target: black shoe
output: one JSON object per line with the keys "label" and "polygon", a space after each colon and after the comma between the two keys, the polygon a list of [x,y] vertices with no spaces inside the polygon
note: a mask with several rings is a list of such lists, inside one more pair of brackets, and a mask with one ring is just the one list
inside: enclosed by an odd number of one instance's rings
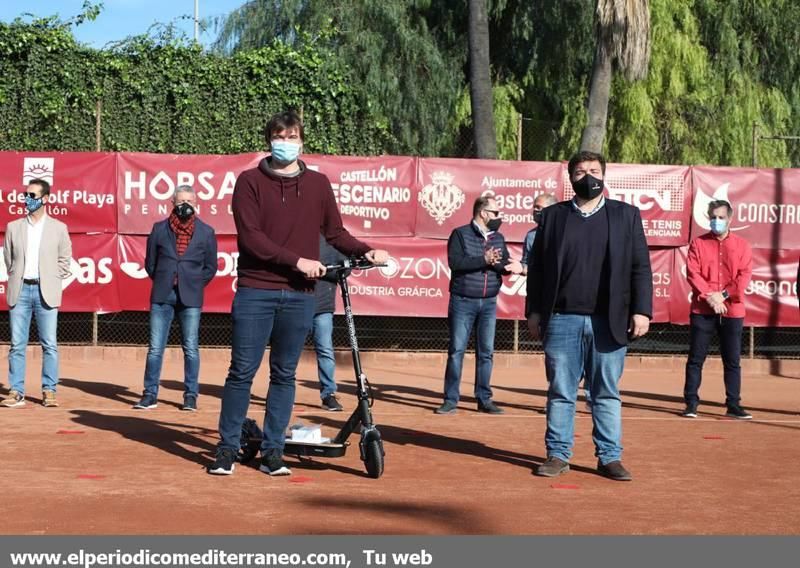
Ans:
{"label": "black shoe", "polygon": [[270,452],[262,456],[259,470],[271,476],[280,476],[291,475],[291,470],[287,467],[283,461],[280,453],[276,451],[270,451]]}
{"label": "black shoe", "polygon": [[441,406],[434,410],[434,414],[444,415],[448,415],[457,413],[457,404],[449,401],[445,401]]}
{"label": "black shoe", "polygon": [[322,400],[322,408],[329,411],[342,411],[343,409],[342,405],[338,401],[334,395],[329,395]]}
{"label": "black shoe", "polygon": [[548,457],[546,461],[538,467],[535,473],[537,476],[550,477],[556,477],[561,474],[569,471],[569,463],[556,457]]}
{"label": "black shoe", "polygon": [[688,418],[697,418],[697,413],[698,403],[688,403],[684,411],[682,412],[681,416]]}
{"label": "black shoe", "polygon": [[137,404],[132,407],[135,409],[153,409],[157,407],[157,396],[145,394]]}
{"label": "black shoe", "polygon": [[215,461],[208,468],[208,473],[215,475],[231,475],[233,472],[236,459],[236,452],[228,448],[217,448]]}
{"label": "black shoe", "polygon": [[492,400],[490,400],[483,402],[478,402],[477,411],[497,415],[504,414],[504,410],[497,406]]}
{"label": "black shoe", "polygon": [[632,474],[622,465],[621,461],[617,460],[604,464],[598,461],[597,468],[598,472],[603,476],[616,481],[632,481]]}
{"label": "black shoe", "polygon": [[740,406],[736,405],[737,406],[728,406],[726,416],[742,420],[751,420],[752,416]]}
{"label": "black shoe", "polygon": [[184,411],[188,411],[193,412],[197,411],[197,397],[193,395],[188,395],[184,397],[184,401],[181,410]]}

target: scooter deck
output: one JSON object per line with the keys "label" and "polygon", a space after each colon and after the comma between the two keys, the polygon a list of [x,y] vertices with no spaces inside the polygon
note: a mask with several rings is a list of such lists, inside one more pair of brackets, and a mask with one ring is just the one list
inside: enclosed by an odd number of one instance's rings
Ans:
{"label": "scooter deck", "polygon": [[311,456],[333,458],[341,457],[345,455],[347,447],[350,443],[319,443],[303,442],[286,440],[284,450],[284,455],[305,456]]}

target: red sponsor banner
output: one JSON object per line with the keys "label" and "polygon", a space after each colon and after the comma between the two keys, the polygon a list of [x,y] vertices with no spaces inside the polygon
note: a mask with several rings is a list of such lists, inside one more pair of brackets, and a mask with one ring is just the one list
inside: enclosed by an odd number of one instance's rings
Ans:
{"label": "red sponsor banner", "polygon": [[670,313],[671,287],[673,278],[674,256],[674,249],[668,248],[663,248],[659,249],[649,249],[652,273],[653,291],[653,317],[651,321],[658,323],[670,321]]}
{"label": "red sponsor banner", "polygon": [[[619,164],[608,164],[605,177],[606,195],[611,198],[625,202],[635,206],[640,210],[645,234],[649,246],[680,246],[689,243],[690,225],[690,215],[692,200],[690,167],[686,166]],[[564,163],[564,199],[572,199],[574,195]]]}
{"label": "red sponsor banner", "polygon": [[674,250],[673,266],[669,308],[670,316],[669,322],[684,325],[689,323],[689,319],[692,291],[687,279],[687,271],[686,266],[688,254],[688,245]]}
{"label": "red sponsor banner", "polygon": [[82,235],[75,234],[70,236],[72,244],[71,275],[62,282],[63,292],[61,311],[68,312],[93,312],[104,313],[121,311],[120,292],[118,285],[117,254],[118,235],[106,234]]}
{"label": "red sponsor banner", "polygon": [[64,222],[70,233],[101,232],[117,232],[116,182],[115,178],[116,154],[111,153],[55,152],[0,152],[0,224],[3,231],[8,223],[26,214],[25,201],[23,193],[29,181],[36,178],[43,179],[51,184],[51,201],[46,207],[48,214]]}
{"label": "red sponsor banner", "polygon": [[731,230],[748,241],[755,248],[794,249],[800,248],[800,169],[768,169],[705,167],[693,167],[694,196],[692,238],[709,231],[709,221],[707,215],[708,204],[713,200],[725,200],[732,204],[733,210]]}
{"label": "red sponsor banner", "polygon": [[797,280],[798,260],[798,250],[783,250],[753,249],[753,274],[750,283],[745,292],[747,313],[745,320],[745,324],[760,327],[793,327],[800,326],[800,309],[798,305],[798,284]]}
{"label": "red sponsor banner", "polygon": [[[348,282],[354,313],[364,315],[428,317],[447,317],[449,297],[450,270],[447,261],[447,242],[431,239],[395,238],[390,240],[374,239],[375,246],[389,251],[390,259],[387,266],[363,271],[354,271]],[[520,319],[524,317],[524,300],[526,293],[526,278],[518,275],[504,276],[498,300],[498,319]],[[509,246],[510,256],[519,258],[522,246],[513,244]],[[337,302],[337,311],[341,314],[341,303],[340,298]]]}
{"label": "red sponsor banner", "polygon": [[176,187],[180,185],[191,185],[197,193],[198,213],[202,219],[214,227],[218,234],[236,234],[231,208],[231,199],[237,176],[244,170],[256,167],[263,154],[217,155],[172,155],[141,153],[122,153],[118,155],[117,178],[117,194],[119,205],[119,232],[130,234],[149,234],[154,223],[164,219],[172,209],[171,198]]}
{"label": "red sponsor banner", "polygon": [[417,181],[419,188],[417,213],[416,236],[423,237],[447,239],[453,229],[470,221],[472,217],[472,206],[476,198],[485,195],[493,196],[496,200],[504,221],[502,232],[509,242],[522,242],[527,231],[533,227],[532,207],[534,199],[542,193],[554,193],[558,200],[562,199],[563,178],[564,170],[560,163],[530,162],[514,162],[493,160],[449,159],[419,158]]}
{"label": "red sponsor banner", "polygon": [[[60,312],[96,312],[100,313],[117,312],[123,309],[119,301],[117,259],[117,235],[109,234],[74,234],[70,236],[72,247],[72,256],[70,262],[71,275],[62,282],[63,294]],[[4,260],[0,256],[0,309],[7,310],[6,291],[8,276]]]}
{"label": "red sponsor banner", "polygon": [[121,309],[127,311],[150,311],[149,299],[151,287],[151,282],[144,268],[147,236],[119,235],[118,240],[119,278],[119,286],[124,292],[120,294]]}
{"label": "red sponsor banner", "polygon": [[[151,282],[144,269],[147,236],[119,235],[120,287],[125,292],[120,294],[121,310],[146,311],[150,309]],[[217,273],[205,290],[203,311],[210,313],[226,313],[230,311],[237,283],[238,251],[235,235],[217,235],[218,257]]]}
{"label": "red sponsor banner", "polygon": [[[746,308],[745,325],[759,327],[785,327],[800,326],[800,309],[798,309],[797,285],[798,251],[759,249],[753,249],[753,275],[745,293],[745,304]],[[673,285],[670,300],[670,322],[678,324],[689,324],[691,296],[691,289],[686,278],[686,261],[689,247],[682,247],[675,250],[675,261]]]}
{"label": "red sponsor banner", "polygon": [[416,158],[389,156],[373,157],[341,157],[308,155],[303,157],[308,166],[326,175],[330,181],[346,228],[355,236],[413,236],[415,228],[417,195],[416,183]]}

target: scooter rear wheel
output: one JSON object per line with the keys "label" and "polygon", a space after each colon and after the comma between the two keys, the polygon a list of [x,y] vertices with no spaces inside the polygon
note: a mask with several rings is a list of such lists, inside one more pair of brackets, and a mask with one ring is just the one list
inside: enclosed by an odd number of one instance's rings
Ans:
{"label": "scooter rear wheel", "polygon": [[384,454],[381,441],[380,439],[372,439],[365,446],[365,464],[368,475],[375,479],[380,478],[384,470]]}

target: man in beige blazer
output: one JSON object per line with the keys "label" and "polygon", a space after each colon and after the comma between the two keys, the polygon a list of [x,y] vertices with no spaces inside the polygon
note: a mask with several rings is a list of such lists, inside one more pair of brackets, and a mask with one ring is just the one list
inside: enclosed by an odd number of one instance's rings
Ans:
{"label": "man in beige blazer", "polygon": [[66,224],[47,215],[45,205],[50,199],[50,185],[46,180],[35,179],[30,181],[25,194],[28,213],[26,217],[10,222],[6,229],[3,250],[8,276],[6,299],[9,306],[9,316],[11,331],[11,345],[8,356],[10,392],[0,405],[7,407],[17,407],[25,405],[25,379],[26,351],[30,329],[31,316],[35,316],[43,352],[42,375],[42,404],[46,407],[57,407],[56,388],[58,380],[57,317],[62,297],[62,280],[70,276],[71,243]]}

